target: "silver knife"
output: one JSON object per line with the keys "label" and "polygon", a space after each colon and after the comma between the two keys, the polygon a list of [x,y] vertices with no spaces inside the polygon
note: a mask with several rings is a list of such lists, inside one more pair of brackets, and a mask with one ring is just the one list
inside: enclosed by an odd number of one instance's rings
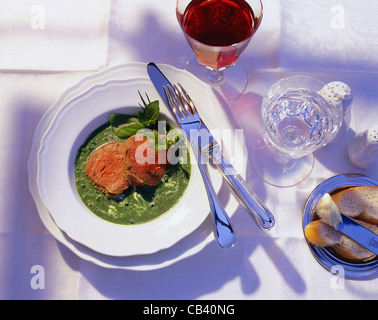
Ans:
{"label": "silver knife", "polygon": [[342,217],[343,222],[339,223],[337,229],[344,234],[357,242],[366,248],[378,255],[378,237],[377,235],[346,215],[340,212]]}
{"label": "silver knife", "polygon": [[[222,155],[219,145],[204,123],[202,121],[201,126],[201,130],[207,131],[206,145],[200,145],[201,149],[212,159],[213,159],[217,167],[231,187],[248,213],[262,229],[269,230],[275,225],[275,219],[273,215],[266,207],[241,176],[227,160]],[[152,62],[147,65],[148,73],[156,89],[167,106],[168,106],[164,90],[164,86],[172,86],[171,82],[169,81],[156,65],[156,64]]]}

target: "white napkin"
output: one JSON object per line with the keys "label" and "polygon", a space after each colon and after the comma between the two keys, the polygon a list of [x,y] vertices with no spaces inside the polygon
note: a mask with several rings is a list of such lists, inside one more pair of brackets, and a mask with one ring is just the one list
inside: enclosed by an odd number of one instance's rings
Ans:
{"label": "white napkin", "polygon": [[105,65],[107,60],[108,34],[108,23],[110,7],[110,0],[18,0],[14,1],[0,0],[0,69],[11,70],[92,70],[97,69]]}
{"label": "white napkin", "polygon": [[324,0],[320,1],[306,0],[299,1],[293,0],[282,0],[281,5],[282,15],[281,19],[282,23],[280,49],[281,66],[285,68],[313,70],[336,70],[374,72],[378,71],[378,2],[374,0]]}

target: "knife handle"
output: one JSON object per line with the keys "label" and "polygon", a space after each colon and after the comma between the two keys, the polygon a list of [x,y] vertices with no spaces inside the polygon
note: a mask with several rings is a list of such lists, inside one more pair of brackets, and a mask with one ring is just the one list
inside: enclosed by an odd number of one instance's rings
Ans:
{"label": "knife handle", "polygon": [[202,159],[202,153],[196,141],[191,141],[194,150],[197,158],[197,163],[204,182],[205,188],[208,196],[212,221],[214,237],[219,246],[226,249],[234,246],[236,242],[236,236],[234,231],[233,226],[226,212],[218,198],[216,193],[212,186],[211,181],[205,168]]}
{"label": "knife handle", "polygon": [[267,207],[262,202],[256,194],[236,170],[223,156],[219,149],[219,145],[215,144],[206,152],[213,159],[216,165],[223,176],[230,185],[250,216],[251,216],[262,229],[269,230],[275,225],[275,219],[273,215]]}

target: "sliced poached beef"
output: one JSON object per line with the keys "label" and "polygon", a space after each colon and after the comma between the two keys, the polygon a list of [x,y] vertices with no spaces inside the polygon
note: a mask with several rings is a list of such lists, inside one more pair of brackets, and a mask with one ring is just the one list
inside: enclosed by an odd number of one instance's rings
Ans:
{"label": "sliced poached beef", "polygon": [[[126,151],[123,163],[125,175],[132,185],[147,185],[152,186],[158,184],[163,176],[166,169],[165,158],[166,151],[162,150],[158,152],[155,152],[155,140],[147,141],[145,136],[137,134],[131,137],[125,142],[126,146]],[[163,163],[159,164],[159,152],[161,157]]]}
{"label": "sliced poached beef", "polygon": [[117,141],[113,141],[102,146],[93,152],[86,163],[85,173],[89,178],[94,186],[103,192],[109,197],[113,197],[121,193],[131,185],[124,175],[123,166],[123,160],[125,152],[125,144]]}
{"label": "sliced poached beef", "polygon": [[159,154],[161,151],[161,158],[165,160],[165,150],[155,152],[155,148],[154,141],[147,141],[144,135],[134,135],[125,142],[112,141],[102,146],[93,152],[89,158],[86,165],[85,172],[94,186],[103,192],[109,197],[114,197],[126,190],[129,186],[146,185],[152,186],[158,184],[163,176],[166,169],[166,164],[159,164]]}

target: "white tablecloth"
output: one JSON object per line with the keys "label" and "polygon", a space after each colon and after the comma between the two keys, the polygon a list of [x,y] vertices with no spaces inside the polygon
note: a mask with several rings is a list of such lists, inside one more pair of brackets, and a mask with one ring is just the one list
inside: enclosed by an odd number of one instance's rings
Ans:
{"label": "white tablecloth", "polygon": [[[67,89],[95,71],[127,62],[158,62],[184,68],[185,61],[192,54],[177,23],[175,13],[175,0],[159,0],[63,1],[58,9],[41,0],[36,8],[33,1],[17,1],[0,1],[0,24],[5,31],[0,34],[2,45],[0,52],[0,94],[1,98],[0,119],[0,182],[0,299],[358,299],[376,299],[378,295],[378,280],[358,281],[339,279],[321,267],[313,258],[303,238],[302,227],[302,213],[304,204],[312,189],[325,179],[337,174],[350,172],[366,174],[378,180],[378,169],[363,170],[353,167],[346,154],[347,145],[354,135],[378,123],[378,6],[376,0],[326,0],[322,1],[264,0],[264,20],[242,57],[248,67],[250,80],[245,94],[229,106],[239,126],[245,130],[247,149],[249,140],[262,131],[259,102],[270,85],[283,76],[295,74],[310,74],[324,81],[340,80],[349,84],[355,94],[351,114],[350,128],[340,140],[316,152],[316,160],[313,172],[306,181],[292,188],[278,189],[261,182],[248,165],[247,180],[253,186],[259,186],[257,192],[276,216],[277,224],[268,234],[258,228],[239,205],[232,219],[238,236],[238,243],[232,250],[222,251],[213,241],[194,255],[157,270],[141,271],[106,269],[78,257],[53,237],[42,223],[28,188],[27,163],[34,132],[42,116]],[[33,283],[43,270],[43,283]],[[88,20],[84,19],[83,10],[89,10]],[[83,56],[83,48],[87,45],[90,50]],[[56,50],[53,42],[65,50]],[[20,45],[24,37],[27,48]],[[54,59],[46,60],[52,54]]]}

